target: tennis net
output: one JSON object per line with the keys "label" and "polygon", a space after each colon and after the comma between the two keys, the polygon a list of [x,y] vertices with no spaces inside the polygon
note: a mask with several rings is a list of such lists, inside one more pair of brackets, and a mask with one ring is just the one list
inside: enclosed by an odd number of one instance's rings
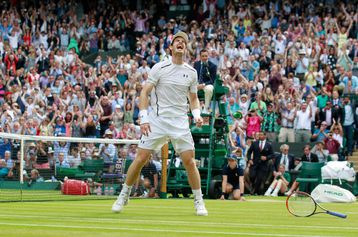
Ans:
{"label": "tennis net", "polygon": [[[45,201],[58,200],[109,199],[113,198],[120,190],[126,174],[128,167],[135,156],[138,140],[119,140],[108,137],[103,139],[87,138],[40,136],[33,136],[4,133],[0,133],[0,154],[1,158],[0,163],[0,202],[19,201]],[[83,181],[82,184],[86,185],[88,192],[80,193],[83,195],[63,195],[63,185],[66,180],[74,180]]]}

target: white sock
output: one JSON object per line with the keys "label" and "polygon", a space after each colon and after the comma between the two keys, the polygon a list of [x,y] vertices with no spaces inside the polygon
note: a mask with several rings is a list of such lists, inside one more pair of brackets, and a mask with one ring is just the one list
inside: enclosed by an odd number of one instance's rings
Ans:
{"label": "white sock", "polygon": [[265,194],[271,194],[272,190],[273,190],[271,186],[267,189],[267,190]]}
{"label": "white sock", "polygon": [[195,189],[192,190],[192,191],[194,195],[194,199],[195,201],[200,200],[204,199],[202,198],[203,194],[202,196],[202,190],[200,189],[193,190]]}
{"label": "white sock", "polygon": [[124,194],[129,195],[131,192],[133,186],[129,186],[125,183],[124,182],[121,192],[121,194]]}
{"label": "white sock", "polygon": [[282,183],[280,182],[279,182],[276,187],[274,191],[273,190],[273,194],[277,195],[279,191],[281,188]]}

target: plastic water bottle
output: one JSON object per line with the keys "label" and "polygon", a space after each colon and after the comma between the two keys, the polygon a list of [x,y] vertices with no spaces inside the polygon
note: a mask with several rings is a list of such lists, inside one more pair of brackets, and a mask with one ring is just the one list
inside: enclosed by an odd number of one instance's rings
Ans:
{"label": "plastic water bottle", "polygon": [[200,167],[203,168],[205,164],[205,157],[201,157],[200,160]]}
{"label": "plastic water bottle", "polygon": [[97,187],[96,192],[96,193],[98,196],[102,195],[102,191],[101,187]]}
{"label": "plastic water bottle", "polygon": [[114,189],[112,185],[109,190],[109,195],[113,195],[112,196],[114,195]]}
{"label": "plastic water bottle", "polygon": [[109,188],[107,187],[105,187],[104,191],[104,195],[107,195],[105,196],[109,195]]}

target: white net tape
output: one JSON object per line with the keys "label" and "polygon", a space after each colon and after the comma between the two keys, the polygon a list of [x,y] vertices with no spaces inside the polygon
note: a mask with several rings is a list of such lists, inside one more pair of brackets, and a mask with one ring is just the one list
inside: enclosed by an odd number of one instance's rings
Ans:
{"label": "white net tape", "polygon": [[111,139],[89,138],[68,137],[56,136],[40,136],[22,135],[6,133],[0,132],[0,138],[13,139],[17,140],[32,141],[49,141],[53,142],[56,141],[61,142],[59,141],[69,142],[90,143],[96,143],[115,144],[138,144],[139,140],[117,139]]}

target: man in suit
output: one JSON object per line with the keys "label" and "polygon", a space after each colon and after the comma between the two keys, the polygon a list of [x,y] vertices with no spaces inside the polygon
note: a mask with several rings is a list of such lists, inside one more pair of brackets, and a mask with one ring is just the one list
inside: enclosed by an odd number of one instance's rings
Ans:
{"label": "man in suit", "polygon": [[284,164],[285,166],[286,171],[290,171],[290,170],[294,169],[295,165],[294,164],[294,156],[290,154],[289,153],[289,146],[286,144],[282,144],[280,147],[280,149],[281,153],[276,154],[272,157],[274,157],[273,174],[275,176],[279,169],[280,164]]}
{"label": "man in suit", "polygon": [[[303,150],[304,152],[304,153],[301,158],[301,161],[304,162],[319,162],[318,156],[315,154],[311,153],[311,149],[310,145],[305,145]],[[294,181],[290,189],[284,194],[287,196],[291,195],[292,193],[293,192],[298,189],[299,185],[299,182],[295,181]],[[298,166],[301,167],[302,163]]]}
{"label": "man in suit", "polygon": [[329,129],[332,125],[335,117],[338,118],[339,114],[336,113],[338,112],[337,110],[332,108],[332,103],[331,101],[327,101],[326,106],[322,109],[319,112],[319,119],[321,122],[325,121],[327,125],[327,129]]}
{"label": "man in suit", "polygon": [[351,101],[349,95],[345,95],[343,102],[342,114],[342,118],[341,122],[343,126],[344,136],[347,140],[347,149],[348,155],[352,155],[354,144],[354,133],[355,113],[356,109],[355,100]]}
{"label": "man in suit", "polygon": [[316,154],[312,153],[311,154],[311,149],[310,145],[305,145],[303,150],[304,152],[304,153],[301,158],[302,161],[305,162],[319,162],[318,157]]}
{"label": "man in suit", "polygon": [[254,189],[252,193],[263,194],[263,186],[265,182],[269,172],[269,163],[268,161],[272,158],[273,154],[273,149],[271,144],[266,139],[266,134],[263,132],[259,132],[259,140],[253,142],[248,151],[247,155],[249,167],[249,171],[250,179],[254,185]]}
{"label": "man in suit", "polygon": [[208,50],[204,49],[200,51],[200,61],[195,62],[194,64],[194,68],[196,69],[198,77],[198,90],[204,90],[205,98],[205,107],[203,113],[207,113],[210,109],[210,105],[213,94],[214,88],[214,84],[216,76],[217,70],[217,66],[208,60]]}
{"label": "man in suit", "polygon": [[356,41],[353,46],[352,48],[351,46],[351,50],[350,50],[348,55],[353,62],[354,60],[354,59],[358,57],[358,41]]}

